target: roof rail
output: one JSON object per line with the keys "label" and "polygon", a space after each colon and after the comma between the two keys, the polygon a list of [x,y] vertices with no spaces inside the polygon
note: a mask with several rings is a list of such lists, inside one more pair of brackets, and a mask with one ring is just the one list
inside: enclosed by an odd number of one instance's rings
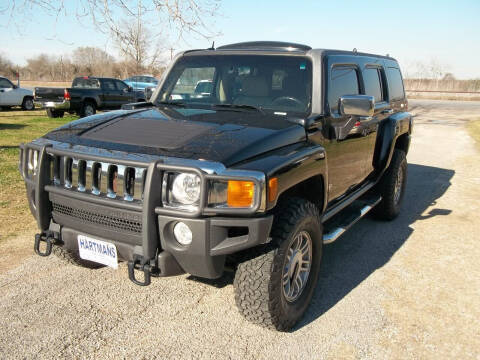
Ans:
{"label": "roof rail", "polygon": [[269,50],[292,51],[308,51],[313,49],[309,46],[301,44],[284,42],[270,41],[254,41],[252,42],[246,42],[236,43],[222,46],[215,48],[218,50]]}

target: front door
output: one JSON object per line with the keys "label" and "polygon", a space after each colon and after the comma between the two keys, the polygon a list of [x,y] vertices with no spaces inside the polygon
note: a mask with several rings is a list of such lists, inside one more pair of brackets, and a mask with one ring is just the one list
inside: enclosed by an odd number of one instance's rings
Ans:
{"label": "front door", "polygon": [[325,120],[329,135],[324,144],[327,153],[328,173],[328,184],[329,202],[338,198],[363,181],[366,177],[366,158],[370,146],[368,137],[360,117],[341,115],[338,106],[339,98],[345,95],[355,95],[360,94],[359,70],[356,65],[339,65],[333,64],[331,68],[330,75],[327,83],[328,89],[328,101],[330,112],[329,116]]}
{"label": "front door", "polygon": [[120,107],[124,104],[135,102],[135,100],[133,96],[134,93],[128,85],[122,81],[116,79],[115,83],[118,91],[117,106]]}
{"label": "front door", "polygon": [[118,91],[115,85],[115,84],[114,80],[110,79],[104,79],[102,81],[103,103],[104,108],[108,109],[112,109],[116,108],[118,95]]}

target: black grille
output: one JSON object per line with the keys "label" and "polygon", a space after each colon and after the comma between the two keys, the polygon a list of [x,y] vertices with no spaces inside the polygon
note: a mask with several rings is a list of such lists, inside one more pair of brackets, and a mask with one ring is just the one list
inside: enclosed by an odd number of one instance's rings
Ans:
{"label": "black grille", "polygon": [[142,223],[139,221],[134,221],[106,215],[93,212],[82,209],[75,208],[57,203],[53,203],[53,211],[58,214],[70,217],[88,224],[94,224],[107,227],[117,231],[119,230],[128,231],[134,233],[141,233],[142,229]]}

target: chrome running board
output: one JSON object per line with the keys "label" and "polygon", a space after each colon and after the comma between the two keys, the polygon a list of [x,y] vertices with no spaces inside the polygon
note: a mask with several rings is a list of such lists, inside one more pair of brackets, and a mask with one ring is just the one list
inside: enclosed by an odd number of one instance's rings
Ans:
{"label": "chrome running board", "polygon": [[336,216],[326,223],[324,226],[325,231],[323,237],[323,244],[330,244],[336,240],[359,220],[363,217],[380,202],[382,198],[380,197],[371,198],[363,200],[358,200],[353,203],[342,211]]}

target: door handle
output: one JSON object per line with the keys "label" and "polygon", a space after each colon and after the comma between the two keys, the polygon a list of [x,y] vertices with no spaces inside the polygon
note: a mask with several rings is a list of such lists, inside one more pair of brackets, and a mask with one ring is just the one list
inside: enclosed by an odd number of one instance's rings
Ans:
{"label": "door handle", "polygon": [[392,114],[394,112],[393,109],[386,109],[381,112],[383,114]]}

